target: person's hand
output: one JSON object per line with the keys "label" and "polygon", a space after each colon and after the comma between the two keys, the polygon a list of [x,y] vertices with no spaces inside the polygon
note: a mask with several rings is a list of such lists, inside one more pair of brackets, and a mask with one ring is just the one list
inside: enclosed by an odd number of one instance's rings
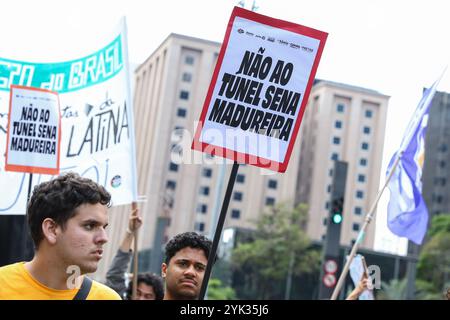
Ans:
{"label": "person's hand", "polygon": [[142,224],[142,219],[140,215],[139,217],[139,209],[136,209],[132,211],[129,219],[128,230],[132,232],[133,233],[138,229],[140,228]]}
{"label": "person's hand", "polygon": [[357,290],[360,294],[365,291],[368,287],[369,280],[367,276],[368,275],[364,275],[358,284],[357,289]]}
{"label": "person's hand", "polygon": [[347,300],[357,300],[362,293],[367,289],[368,289],[369,281],[369,279],[366,273],[364,273],[361,279],[358,284],[355,288],[346,299]]}

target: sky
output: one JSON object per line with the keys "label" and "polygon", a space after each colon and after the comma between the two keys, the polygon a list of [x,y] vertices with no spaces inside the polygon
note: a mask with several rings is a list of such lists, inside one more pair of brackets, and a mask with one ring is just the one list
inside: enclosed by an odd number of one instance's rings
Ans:
{"label": "sky", "polygon": [[[294,0],[257,0],[256,4],[258,13],[321,30],[329,34],[316,76],[318,78],[369,88],[390,96],[383,159],[381,182],[384,182],[384,174],[388,161],[400,144],[403,133],[421,96],[422,89],[431,85],[450,62],[450,21],[445,0],[410,1],[396,0],[316,0],[312,1]],[[2,16],[0,20],[0,57],[31,62],[58,62],[78,58],[104,46],[101,38],[113,31],[122,16],[126,17],[128,29],[128,48],[130,63],[138,66],[159,46],[171,32],[221,42],[233,7],[240,4],[238,0],[167,0],[163,1],[121,0],[79,0],[75,1],[33,0],[2,1]],[[385,210],[389,192],[385,191],[379,205],[376,249],[404,254],[406,240],[401,241],[385,232],[386,226]],[[444,75],[438,90],[450,92],[450,71]],[[252,9],[253,0],[244,0],[245,8]]]}

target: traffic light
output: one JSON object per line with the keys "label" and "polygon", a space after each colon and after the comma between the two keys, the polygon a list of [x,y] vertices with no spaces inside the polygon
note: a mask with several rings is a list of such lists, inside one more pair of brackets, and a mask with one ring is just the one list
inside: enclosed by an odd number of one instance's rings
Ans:
{"label": "traffic light", "polygon": [[342,222],[343,218],[343,210],[344,198],[342,197],[338,197],[340,198],[337,198],[332,201],[331,216],[331,222],[335,224],[339,224]]}
{"label": "traffic light", "polygon": [[347,163],[342,161],[335,161],[331,189],[330,205],[329,209],[327,229],[323,249],[322,263],[323,267],[321,270],[319,292],[319,299],[328,299],[330,298],[336,284],[337,277],[340,271],[338,269],[329,267],[335,265],[333,262],[339,261],[340,237],[343,218],[344,199],[346,186],[347,167]]}

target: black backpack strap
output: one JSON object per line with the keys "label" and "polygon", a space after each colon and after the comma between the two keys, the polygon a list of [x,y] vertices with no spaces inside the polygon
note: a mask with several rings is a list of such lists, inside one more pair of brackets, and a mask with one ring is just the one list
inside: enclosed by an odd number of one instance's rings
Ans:
{"label": "black backpack strap", "polygon": [[74,300],[86,300],[92,286],[92,280],[86,276],[85,275],[81,286],[77,293],[73,299]]}

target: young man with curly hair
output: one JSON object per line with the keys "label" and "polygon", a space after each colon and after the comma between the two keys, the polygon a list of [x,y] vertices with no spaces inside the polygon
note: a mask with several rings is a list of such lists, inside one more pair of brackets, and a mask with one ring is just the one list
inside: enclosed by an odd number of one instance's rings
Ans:
{"label": "young man with curly hair", "polygon": [[162,276],[165,280],[165,291],[164,300],[194,300],[198,299],[210,251],[213,243],[205,237],[194,232],[187,232],[174,236],[167,244],[165,250],[165,261],[162,265]]}
{"label": "young man with curly hair", "polygon": [[67,173],[47,182],[42,183],[35,187],[27,207],[27,220],[35,248],[35,254],[32,261],[15,263],[0,268],[0,299],[16,299],[39,300],[55,299],[68,300],[76,299],[103,300],[119,300],[120,296],[113,290],[83,275],[95,272],[102,257],[103,246],[108,240],[105,229],[108,224],[108,215],[107,210],[110,204],[111,197],[105,188],[89,179],[83,178],[74,173]]}

